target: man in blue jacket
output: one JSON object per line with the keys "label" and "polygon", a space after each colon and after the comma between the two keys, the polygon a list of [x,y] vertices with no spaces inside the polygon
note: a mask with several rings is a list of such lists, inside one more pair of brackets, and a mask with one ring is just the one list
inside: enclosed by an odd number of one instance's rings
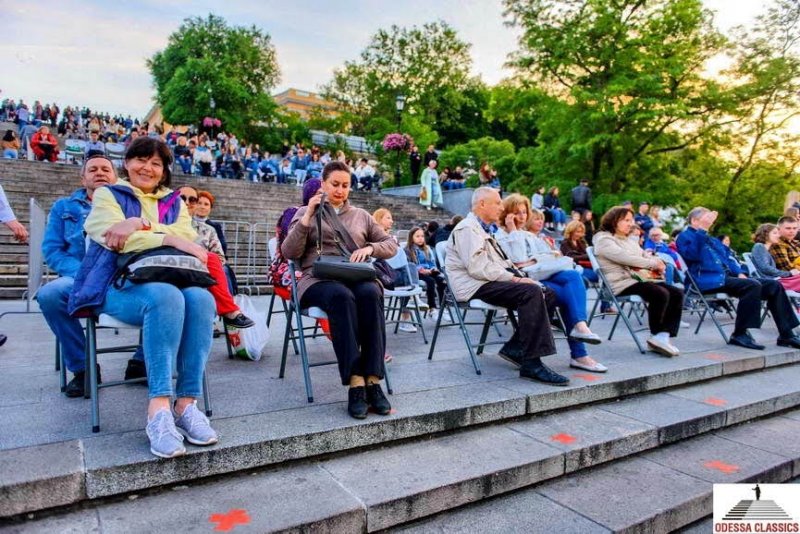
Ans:
{"label": "man in blue jacket", "polygon": [[758,280],[747,278],[739,264],[726,253],[721,242],[707,233],[716,220],[718,213],[702,207],[697,207],[691,210],[687,218],[689,225],[677,238],[678,251],[686,262],[690,273],[703,293],[724,292],[739,298],[734,330],[729,339],[730,344],[752,349],[763,350],[766,346],[756,343],[748,331],[749,328],[760,328],[761,301],[765,300],[779,331],[777,345],[795,348],[800,348],[800,339],[792,330],[800,324],[784,289],[777,281],[769,279]]}
{"label": "man in blue jacket", "polygon": [[[91,210],[91,198],[97,188],[116,183],[117,179],[112,162],[104,155],[95,154],[87,158],[81,171],[81,188],[68,197],[57,200],[50,211],[42,247],[46,263],[60,277],[42,286],[37,296],[41,310],[49,326],[60,343],[65,366],[74,376],[64,391],[67,397],[80,397],[84,396],[85,362],[85,340],[83,328],[79,320],[71,317],[67,311],[67,302],[77,273],[85,254],[86,240],[83,228],[86,218]],[[125,379],[146,377],[143,359],[140,352],[128,364]]]}

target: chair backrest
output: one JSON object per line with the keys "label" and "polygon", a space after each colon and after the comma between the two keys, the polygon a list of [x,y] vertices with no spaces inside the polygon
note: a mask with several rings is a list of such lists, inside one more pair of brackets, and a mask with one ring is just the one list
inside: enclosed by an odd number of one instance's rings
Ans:
{"label": "chair backrest", "polygon": [[399,242],[401,243],[407,241],[409,233],[409,230],[398,230],[396,236]]}
{"label": "chair backrest", "polygon": [[269,260],[273,260],[276,256],[277,252],[277,237],[272,237],[274,238],[269,239],[268,244]]}
{"label": "chair backrest", "polygon": [[66,139],[65,142],[65,153],[72,155],[80,155],[82,156],[85,150],[86,142],[82,140],[74,139]]}
{"label": "chair backrest", "polygon": [[614,295],[613,294],[610,288],[611,287],[606,278],[605,274],[598,261],[592,246],[586,248],[586,250],[592,269],[597,274],[598,280],[598,285],[597,290],[599,295],[605,300],[609,300],[610,295]]}
{"label": "chair backrest", "polygon": [[386,260],[390,267],[394,269],[402,269],[406,267],[408,263],[408,260],[405,251],[402,247],[398,247],[397,253],[393,257]]}
{"label": "chair backrest", "polygon": [[435,247],[435,251],[436,261],[440,271],[445,273],[446,249],[447,245],[447,241],[442,241],[437,243]]}
{"label": "chair backrest", "polygon": [[749,274],[750,276],[755,278],[760,276],[760,274],[752,259],[752,253],[743,253],[743,258]]}
{"label": "chair backrest", "polygon": [[28,266],[28,274],[26,298],[27,311],[30,311],[30,303],[35,298],[38,291],[43,284],[44,280],[44,261],[42,249],[42,245],[44,238],[46,223],[46,215],[43,209],[39,205],[33,197],[29,202],[29,243]]}
{"label": "chair backrest", "polygon": [[106,143],[105,147],[107,155],[112,159],[123,159],[125,154],[126,149],[124,144],[120,143]]}

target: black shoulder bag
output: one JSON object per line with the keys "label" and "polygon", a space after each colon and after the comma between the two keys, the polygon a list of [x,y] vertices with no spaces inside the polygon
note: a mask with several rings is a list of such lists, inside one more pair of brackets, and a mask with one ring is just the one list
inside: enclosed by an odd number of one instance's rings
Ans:
{"label": "black shoulder bag", "polygon": [[[316,220],[317,236],[316,248],[318,256],[312,266],[312,273],[314,277],[326,280],[333,280],[348,283],[376,280],[378,274],[372,262],[350,262],[349,259],[352,253],[348,249],[354,251],[358,248],[347,230],[342,224],[333,208],[324,201],[317,206]],[[333,230],[335,244],[341,255],[322,255],[322,226],[323,216],[327,221]]]}

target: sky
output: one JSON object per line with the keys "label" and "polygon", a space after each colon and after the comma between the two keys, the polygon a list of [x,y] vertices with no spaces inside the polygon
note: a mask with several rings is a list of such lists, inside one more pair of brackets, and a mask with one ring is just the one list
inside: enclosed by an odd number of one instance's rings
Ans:
{"label": "sky", "polygon": [[[145,60],[167,45],[169,35],[177,29],[183,19],[213,13],[223,17],[232,25],[254,25],[271,34],[282,76],[275,93],[290,87],[314,91],[329,80],[334,69],[348,60],[356,59],[376,30],[393,25],[410,26],[440,19],[454,26],[461,38],[472,44],[473,73],[493,85],[511,73],[503,67],[508,53],[516,48],[516,32],[504,25],[501,0],[342,0],[334,2],[322,0],[227,0],[223,1],[121,0],[110,2],[91,0],[41,0],[34,2],[0,1],[5,36],[0,43],[0,57],[4,57],[0,86],[0,98],[22,99],[30,103],[37,99],[44,103],[56,101],[60,106],[79,105],[102,111],[142,116],[152,107],[154,91]],[[716,12],[715,24],[725,32],[735,25],[750,25],[764,3],[758,0],[704,0],[705,5]]]}

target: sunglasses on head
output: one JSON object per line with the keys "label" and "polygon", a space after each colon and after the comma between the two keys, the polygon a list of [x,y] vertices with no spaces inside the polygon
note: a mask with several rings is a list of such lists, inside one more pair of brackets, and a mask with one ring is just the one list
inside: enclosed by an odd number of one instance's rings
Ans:
{"label": "sunglasses on head", "polygon": [[198,197],[194,196],[190,196],[180,195],[181,199],[185,202],[189,204],[194,204],[198,202]]}

